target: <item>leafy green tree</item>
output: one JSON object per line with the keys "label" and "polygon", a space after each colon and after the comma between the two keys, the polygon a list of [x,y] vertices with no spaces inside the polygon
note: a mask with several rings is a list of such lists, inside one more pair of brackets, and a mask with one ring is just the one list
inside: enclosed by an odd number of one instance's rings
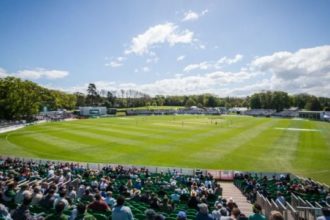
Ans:
{"label": "leafy green tree", "polygon": [[260,109],[262,105],[261,106],[261,102],[260,97],[258,93],[256,93],[252,95],[250,99],[250,105],[251,109]]}
{"label": "leafy green tree", "polygon": [[306,111],[307,110],[314,111],[320,111],[321,109],[321,105],[317,97],[313,96],[307,101],[307,102],[305,106]]}
{"label": "leafy green tree", "polygon": [[101,99],[96,88],[96,85],[94,83],[90,83],[88,87],[87,92],[88,93],[86,99],[86,104],[89,105],[93,106],[101,104],[99,103]]}

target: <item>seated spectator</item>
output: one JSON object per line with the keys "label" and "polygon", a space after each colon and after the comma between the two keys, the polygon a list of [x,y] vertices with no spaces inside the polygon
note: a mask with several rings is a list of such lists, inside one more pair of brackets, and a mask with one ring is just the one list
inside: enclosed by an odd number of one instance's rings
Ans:
{"label": "seated spectator", "polygon": [[54,201],[54,207],[56,207],[57,203],[62,202],[63,202],[65,206],[64,205],[64,209],[67,209],[69,207],[69,203],[67,199],[65,198],[66,194],[66,190],[64,189],[62,189],[59,193],[59,198],[56,198]]}
{"label": "seated spectator", "polygon": [[160,201],[157,195],[153,193],[152,194],[150,200],[150,208],[155,209],[156,209],[156,210],[160,208]]}
{"label": "seated spectator", "polygon": [[13,211],[12,216],[13,220],[27,220],[32,219],[32,216],[29,210],[29,207],[31,203],[32,199],[31,195],[30,194],[26,194],[23,199],[23,202],[21,206],[14,210],[14,213]]}
{"label": "seated spectator", "polygon": [[229,198],[228,202],[227,203],[227,209],[230,214],[234,208],[238,208],[237,204],[234,202],[232,198]]}
{"label": "seated spectator", "polygon": [[51,214],[47,216],[46,216],[45,220],[67,220],[69,216],[68,216],[64,214],[63,213],[64,210],[66,205],[63,201],[58,201],[55,206],[55,213]]}
{"label": "seated spectator", "polygon": [[46,195],[41,199],[39,203],[41,207],[42,207],[46,209],[51,209],[53,207],[55,199],[54,193],[55,193],[54,189],[50,189]]}
{"label": "seated spectator", "polygon": [[23,184],[22,186],[21,184],[20,190],[16,193],[15,198],[14,200],[16,204],[21,204],[24,198],[24,197],[26,194],[30,194],[31,192],[30,193],[28,184]]}
{"label": "seated spectator", "polygon": [[231,212],[231,218],[230,219],[236,220],[240,220],[241,212],[238,208],[233,208]]}
{"label": "seated spectator", "polygon": [[154,220],[165,220],[166,219],[165,216],[161,215],[163,214],[157,213],[155,216]]}
{"label": "seated spectator", "polygon": [[119,196],[117,199],[116,206],[113,208],[112,213],[112,220],[133,220],[134,218],[132,212],[130,208],[126,206],[124,206],[125,198],[123,196]]}
{"label": "seated spectator", "polygon": [[262,213],[262,207],[258,204],[256,202],[253,206],[253,213],[255,213],[249,216],[249,220],[266,220],[266,218]]}
{"label": "seated spectator", "polygon": [[230,220],[231,219],[229,215],[228,217],[228,212],[226,208],[225,209],[224,207],[220,209],[220,213],[221,215],[220,220]]}
{"label": "seated spectator", "polygon": [[207,204],[203,203],[202,203],[198,205],[199,210],[196,216],[196,220],[212,220],[213,218],[211,214],[209,214],[208,209],[208,208]]}
{"label": "seated spectator", "polygon": [[112,192],[110,191],[108,191],[106,195],[105,201],[107,204],[111,209],[116,205],[116,201],[112,196]]}
{"label": "seated spectator", "polygon": [[176,189],[175,192],[172,194],[171,194],[170,198],[171,196],[171,201],[175,203],[178,203],[180,200],[180,195],[177,191]]}
{"label": "seated spectator", "polygon": [[191,208],[197,209],[197,206],[199,202],[199,197],[198,199],[195,192],[193,193],[192,194],[189,200],[188,201],[188,207]]}
{"label": "seated spectator", "polygon": [[37,186],[33,189],[32,200],[31,205],[35,205],[39,204],[39,203],[43,197],[42,193],[40,192],[40,188],[41,187]]}
{"label": "seated spectator", "polygon": [[93,216],[87,213],[86,212],[86,205],[82,203],[79,203],[77,206],[77,208],[73,210],[69,219],[70,220],[95,220],[97,219]]}
{"label": "seated spectator", "polygon": [[276,211],[271,211],[270,220],[284,220],[284,218],[282,214],[280,212]]}
{"label": "seated spectator", "polygon": [[75,202],[77,198],[77,194],[72,185],[71,184],[68,188],[67,195],[66,194],[67,198],[68,198],[73,202]]}
{"label": "seated spectator", "polygon": [[214,220],[220,220],[221,216],[221,211],[220,213],[222,206],[222,204],[221,203],[217,203],[216,210],[215,208],[212,212],[212,215]]}
{"label": "seated spectator", "polygon": [[102,198],[100,194],[98,192],[96,195],[95,193],[95,198],[94,203],[93,201],[90,205],[89,203],[88,209],[95,211],[101,212],[105,212],[111,209],[109,207],[106,203]]}
{"label": "seated spectator", "polygon": [[84,203],[88,203],[93,201],[93,197],[90,193],[90,189],[87,188],[85,191],[85,192],[81,198],[80,201]]}
{"label": "seated spectator", "polygon": [[318,220],[329,220],[330,218],[330,208],[325,207],[323,208],[322,209],[322,214],[324,214],[316,219]]}
{"label": "seated spectator", "polygon": [[275,203],[280,203],[284,205],[285,205],[286,201],[284,197],[281,193],[281,192],[278,191],[277,193],[277,197],[275,201],[277,202]]}
{"label": "seated spectator", "polygon": [[144,213],[145,215],[145,220],[154,220],[157,213],[152,209],[146,209]]}
{"label": "seated spectator", "polygon": [[3,220],[10,220],[12,219],[9,212],[7,207],[4,205],[0,203],[0,219]]}
{"label": "seated spectator", "polygon": [[3,194],[2,193],[2,197],[3,201],[7,203],[8,204],[9,204],[14,201],[16,194],[15,188],[15,184],[14,182],[10,182],[9,184],[8,182],[7,188]]}
{"label": "seated spectator", "polygon": [[177,215],[177,220],[186,220],[187,218],[187,216],[185,212],[183,211],[179,211]]}

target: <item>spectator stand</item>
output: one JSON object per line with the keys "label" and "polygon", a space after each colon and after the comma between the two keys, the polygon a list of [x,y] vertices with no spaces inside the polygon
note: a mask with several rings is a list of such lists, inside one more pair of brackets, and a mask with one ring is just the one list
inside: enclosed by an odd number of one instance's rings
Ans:
{"label": "spectator stand", "polygon": [[[245,176],[244,180],[236,176],[242,174],[236,174],[234,182],[237,187],[243,192],[252,203],[254,203],[253,198],[253,193],[256,193],[255,201],[263,207],[264,213],[268,217],[271,211],[275,210],[280,212],[287,219],[293,220],[304,219],[316,219],[316,217],[320,216],[322,207],[330,207],[325,198],[326,192],[329,192],[329,186],[318,182],[296,176],[291,174],[286,176],[280,174],[271,176],[271,173],[266,174],[254,173],[244,174]],[[281,192],[284,198],[285,199],[277,199],[274,191]],[[301,192],[304,189],[309,189],[311,192],[305,191]],[[282,186],[287,189],[283,190]],[[319,193],[315,193],[316,189]]]}

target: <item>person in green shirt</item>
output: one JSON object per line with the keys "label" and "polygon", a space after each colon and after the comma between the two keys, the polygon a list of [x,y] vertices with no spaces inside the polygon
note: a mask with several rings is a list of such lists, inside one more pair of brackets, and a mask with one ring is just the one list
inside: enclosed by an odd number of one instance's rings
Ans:
{"label": "person in green shirt", "polygon": [[69,216],[68,216],[64,214],[63,215],[63,211],[65,207],[65,203],[63,201],[59,201],[55,206],[55,213],[51,214],[47,216],[46,216],[45,220],[67,220]]}
{"label": "person in green shirt", "polygon": [[262,207],[258,204],[256,202],[253,206],[253,213],[255,213],[249,216],[249,220],[266,220],[266,218],[262,213]]}

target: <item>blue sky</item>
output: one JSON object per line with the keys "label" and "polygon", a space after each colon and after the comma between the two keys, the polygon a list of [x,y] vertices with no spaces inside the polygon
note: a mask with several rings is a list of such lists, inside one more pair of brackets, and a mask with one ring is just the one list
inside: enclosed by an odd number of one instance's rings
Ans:
{"label": "blue sky", "polygon": [[72,92],[77,91],[85,92],[88,83],[94,82],[99,89],[136,89],[152,95],[158,94],[167,95],[197,94],[209,92],[222,96],[245,96],[261,90],[284,90],[291,94],[305,92],[321,96],[330,96],[330,1],[325,0],[309,1],[265,0],[187,1],[96,1],[84,0],[80,1],[16,0],[5,0],[0,2],[0,77],[11,75],[34,81],[48,87]]}

